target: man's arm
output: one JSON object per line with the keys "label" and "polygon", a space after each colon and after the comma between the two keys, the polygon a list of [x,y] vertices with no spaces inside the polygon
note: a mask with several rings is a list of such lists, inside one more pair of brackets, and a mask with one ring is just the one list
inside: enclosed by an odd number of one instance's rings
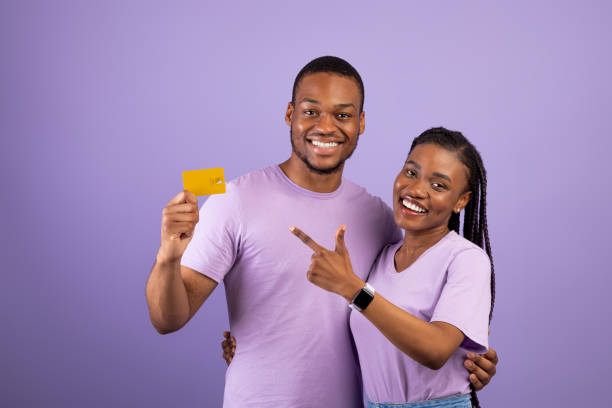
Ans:
{"label": "man's arm", "polygon": [[167,334],[178,330],[186,324],[197,311],[217,286],[217,282],[206,276],[194,270],[178,264],[172,264],[156,261],[148,280],[146,290],[146,294],[151,321],[156,330],[161,334]]}
{"label": "man's arm", "polygon": [[194,270],[180,265],[182,256],[188,244],[192,238],[195,226],[199,220],[199,214],[196,196],[188,191],[182,191],[170,201],[164,209],[162,214],[161,245],[146,285],[146,295],[151,321],[153,325],[159,333],[164,334],[176,331],[186,324],[212,292],[217,285],[215,281],[201,274]]}
{"label": "man's arm", "polygon": [[[469,373],[469,380],[474,386],[477,391],[485,387],[496,373],[496,367],[498,363],[498,357],[495,349],[489,348],[486,354],[482,354],[469,353],[464,363],[465,367]],[[229,331],[225,331],[222,336],[226,339],[221,342],[222,352],[222,357],[226,362],[228,366],[233,359],[236,348],[236,340]]]}

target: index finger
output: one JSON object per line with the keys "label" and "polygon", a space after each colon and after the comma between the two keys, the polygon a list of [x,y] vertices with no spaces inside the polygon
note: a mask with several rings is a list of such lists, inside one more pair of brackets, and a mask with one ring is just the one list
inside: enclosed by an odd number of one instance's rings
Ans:
{"label": "index finger", "polygon": [[292,226],[291,228],[290,226],[290,231],[297,237],[314,251],[317,252],[321,250],[322,248],[315,241],[302,231],[298,228],[294,226]]}

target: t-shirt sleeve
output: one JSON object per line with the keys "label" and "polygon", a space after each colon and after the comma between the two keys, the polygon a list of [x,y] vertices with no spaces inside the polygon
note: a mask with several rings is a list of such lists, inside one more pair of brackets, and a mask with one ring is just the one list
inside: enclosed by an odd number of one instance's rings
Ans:
{"label": "t-shirt sleeve", "polygon": [[488,345],[488,327],[491,296],[490,289],[490,283],[491,267],[489,258],[483,251],[475,248],[465,250],[457,254],[449,266],[446,283],[443,288],[438,302],[435,308],[431,321],[442,321],[453,325],[463,332],[465,339],[460,346],[476,353],[483,353],[487,351]]}
{"label": "t-shirt sleeve", "polygon": [[181,260],[181,265],[191,268],[209,277],[217,282],[221,281],[234,264],[238,253],[240,238],[240,221],[237,192],[228,184],[227,193],[210,196],[200,209],[200,219],[195,228],[194,235]]}
{"label": "t-shirt sleeve", "polygon": [[392,244],[397,242],[403,238],[402,230],[399,228],[395,222],[393,211],[390,207],[381,200],[382,212],[384,214],[385,224],[385,244]]}

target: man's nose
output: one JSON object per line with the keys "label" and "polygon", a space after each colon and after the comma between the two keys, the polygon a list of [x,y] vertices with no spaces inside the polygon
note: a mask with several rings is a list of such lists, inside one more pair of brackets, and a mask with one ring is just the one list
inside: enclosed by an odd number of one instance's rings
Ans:
{"label": "man's nose", "polygon": [[324,134],[330,134],[334,132],[336,128],[333,115],[328,114],[326,113],[321,114],[315,128],[321,133]]}

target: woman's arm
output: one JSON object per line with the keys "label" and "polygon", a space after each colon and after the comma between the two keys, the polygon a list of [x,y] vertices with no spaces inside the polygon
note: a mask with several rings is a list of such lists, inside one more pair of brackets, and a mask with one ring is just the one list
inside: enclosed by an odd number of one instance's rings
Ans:
{"label": "woman's arm", "polygon": [[[460,345],[464,338],[463,333],[453,325],[442,322],[426,322],[414,316],[389,302],[381,294],[376,293],[373,300],[363,314],[369,320],[379,329],[384,336],[403,352],[418,362],[432,369],[440,369],[452,354]],[[365,282],[355,275],[352,268],[349,255],[344,242],[344,233],[346,228],[343,224],[336,233],[336,247],[334,251],[330,251],[320,246],[298,228],[292,227],[291,232],[299,238],[314,251],[311,265],[307,273],[308,280],[323,289],[339,294],[350,303],[358,291],[365,286]]]}
{"label": "woman's arm", "polygon": [[[430,323],[422,320],[394,305],[378,293],[375,293],[373,300],[362,313],[367,319],[371,321],[388,340],[403,352],[416,361],[431,369],[436,370],[441,368],[462,343],[464,336],[460,330],[451,324],[435,321]],[[346,299],[351,302],[354,295]],[[355,292],[361,289],[361,286]]]}

